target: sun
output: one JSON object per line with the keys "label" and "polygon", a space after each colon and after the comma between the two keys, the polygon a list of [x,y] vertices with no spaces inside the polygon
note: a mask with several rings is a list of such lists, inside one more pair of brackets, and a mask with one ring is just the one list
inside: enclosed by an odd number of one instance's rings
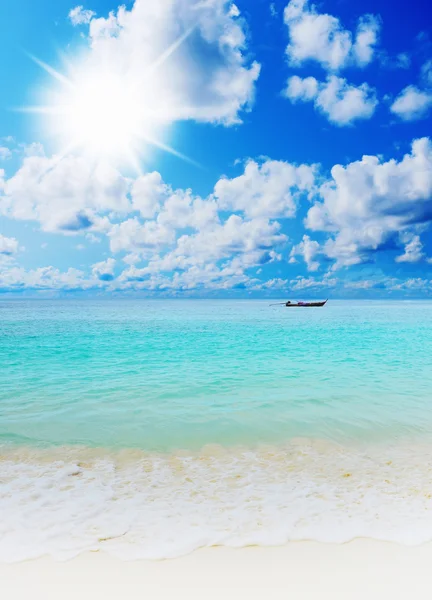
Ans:
{"label": "sun", "polygon": [[61,127],[65,137],[72,141],[74,145],[81,147],[92,154],[113,157],[124,154],[137,146],[140,138],[155,129],[155,123],[145,112],[145,104],[140,99],[130,82],[112,73],[101,73],[96,76],[84,78],[76,84],[65,99],[60,111],[64,120]]}
{"label": "sun", "polygon": [[62,147],[96,158],[108,159],[114,162],[132,162],[137,164],[145,146],[151,144],[162,145],[162,136],[169,123],[168,118],[151,110],[146,100],[146,90],[137,78],[111,70],[95,69],[91,71],[82,68],[75,73],[73,78],[68,79],[51,95],[48,105],[39,108],[45,115],[49,132],[58,139]]}
{"label": "sun", "polygon": [[86,61],[69,66],[66,75],[34,57],[30,57],[53,78],[53,85],[45,91],[44,102],[35,106],[25,107],[20,110],[43,115],[47,132],[58,141],[60,155],[79,153],[96,160],[103,159],[118,164],[127,162],[140,172],[141,157],[152,147],[157,147],[193,164],[198,164],[177,151],[164,141],[168,128],[175,119],[173,109],[167,110],[167,102],[160,95],[154,81],[160,67],[183,42],[191,32],[187,32],[173,44],[149,67],[141,72],[122,71],[113,64],[96,64]]}

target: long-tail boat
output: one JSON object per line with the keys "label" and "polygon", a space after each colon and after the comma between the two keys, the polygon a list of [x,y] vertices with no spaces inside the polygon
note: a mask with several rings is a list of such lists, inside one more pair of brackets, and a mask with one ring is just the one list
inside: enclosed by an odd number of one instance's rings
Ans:
{"label": "long-tail boat", "polygon": [[326,301],[310,302],[304,302],[300,301],[295,303],[290,301],[288,301],[281,303],[273,304],[270,306],[279,305],[283,305],[287,307],[321,307],[325,305],[327,303],[328,299],[324,300]]}

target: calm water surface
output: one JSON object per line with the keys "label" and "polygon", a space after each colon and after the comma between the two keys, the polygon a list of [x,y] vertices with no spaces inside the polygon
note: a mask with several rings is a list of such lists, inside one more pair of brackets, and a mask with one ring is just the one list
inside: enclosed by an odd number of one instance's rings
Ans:
{"label": "calm water surface", "polygon": [[4,440],[32,443],[130,447],[164,450],[179,447],[198,447],[211,441],[223,444],[284,440],[298,435],[336,439],[360,436],[385,437],[432,430],[432,302],[331,302],[322,309],[290,309],[269,306],[269,301],[67,301],[17,301],[0,303],[0,436]]}

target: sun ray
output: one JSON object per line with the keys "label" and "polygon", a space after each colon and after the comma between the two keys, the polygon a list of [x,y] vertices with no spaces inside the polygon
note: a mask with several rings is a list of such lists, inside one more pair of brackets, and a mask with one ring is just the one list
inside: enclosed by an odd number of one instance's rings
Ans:
{"label": "sun ray", "polygon": [[178,49],[191,34],[194,30],[196,26],[192,26],[183,35],[178,38],[152,63],[146,71],[146,75],[150,74],[154,72]]}
{"label": "sun ray", "polygon": [[148,143],[168,153],[173,155],[182,160],[199,168],[204,168],[200,164],[187,156],[179,152],[172,147],[156,139],[153,139],[143,134],[142,138]]}
{"label": "sun ray", "polygon": [[[69,152],[80,152],[91,157],[119,162],[126,160],[137,173],[141,173],[140,159],[145,145],[155,147],[197,167],[202,168],[200,164],[167,144],[162,135],[164,131],[184,113],[181,108],[166,104],[164,96],[159,99],[154,94],[153,76],[160,72],[160,68],[180,47],[194,30],[193,25],[167,47],[148,67],[136,72],[122,69],[117,65],[101,60],[99,65],[87,59],[80,63],[68,63],[66,75],[33,55],[27,54],[35,63],[62,86],[50,91],[51,101],[44,104],[26,106],[15,109],[21,112],[40,114],[48,119],[53,136],[63,140],[63,146]],[[64,150],[56,156],[65,157]]]}
{"label": "sun ray", "polygon": [[73,88],[74,86],[73,82],[68,78],[64,75],[46,63],[42,61],[33,55],[28,53],[29,58],[35,62],[35,63],[49,74],[55,79],[67,86]]}
{"label": "sun ray", "polygon": [[143,175],[143,173],[139,160],[137,153],[131,148],[126,149],[126,154],[128,158],[128,161],[131,166],[135,171],[138,177],[139,176]]}

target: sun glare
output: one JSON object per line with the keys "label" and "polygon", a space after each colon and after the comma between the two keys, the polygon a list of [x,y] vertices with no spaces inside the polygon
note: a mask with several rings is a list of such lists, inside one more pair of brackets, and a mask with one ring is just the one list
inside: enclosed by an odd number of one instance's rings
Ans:
{"label": "sun glare", "polygon": [[125,86],[125,82],[118,78],[108,74],[82,82],[70,93],[70,101],[64,106],[65,128],[67,136],[79,146],[83,147],[92,153],[114,155],[125,152],[136,144],[139,132],[145,132],[146,125],[141,103],[132,90]]}
{"label": "sun glare", "polygon": [[71,75],[64,74],[34,57],[30,57],[53,78],[54,84],[46,93],[46,99],[39,105],[21,109],[43,115],[46,122],[47,130],[58,142],[60,154],[79,153],[97,159],[102,158],[117,163],[127,162],[139,171],[140,160],[147,149],[157,147],[189,162],[196,163],[178,152],[163,141],[168,127],[173,119],[164,107],[164,98],[158,98],[158,88],[152,82],[159,68],[191,33],[187,32],[177,40],[143,73],[134,73],[122,72],[106,65],[92,66],[84,62],[69,69]]}
{"label": "sun glare", "polygon": [[141,153],[143,145],[161,135],[162,126],[153,115],[147,113],[145,101],[145,95],[135,82],[116,74],[99,72],[90,74],[81,73],[77,79],[60,94],[53,105],[50,117],[52,132],[60,137],[63,145],[74,148],[94,157],[102,157],[114,160],[130,160],[132,155],[136,157]]}

